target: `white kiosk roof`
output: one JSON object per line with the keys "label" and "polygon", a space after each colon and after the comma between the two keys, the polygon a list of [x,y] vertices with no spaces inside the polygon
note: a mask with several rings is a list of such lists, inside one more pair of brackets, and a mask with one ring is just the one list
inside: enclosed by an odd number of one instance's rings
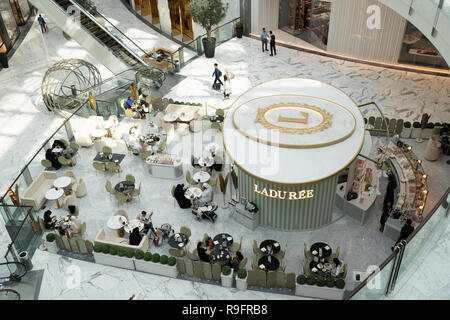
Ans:
{"label": "white kiosk roof", "polygon": [[269,81],[256,86],[238,97],[227,112],[223,127],[224,145],[229,155],[239,168],[249,174],[267,182],[284,185],[308,184],[323,180],[334,175],[347,167],[359,153],[363,145],[365,133],[363,116],[353,100],[338,88],[316,80],[297,78],[288,78]]}

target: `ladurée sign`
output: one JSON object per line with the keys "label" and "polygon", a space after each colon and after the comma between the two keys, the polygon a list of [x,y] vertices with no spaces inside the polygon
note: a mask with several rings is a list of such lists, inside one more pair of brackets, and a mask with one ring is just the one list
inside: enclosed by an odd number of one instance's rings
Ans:
{"label": "ladur\u00e9e sign", "polygon": [[254,192],[262,195],[268,197],[283,200],[301,200],[311,198],[315,197],[314,196],[314,190],[312,189],[307,190],[291,191],[287,191],[271,189],[264,188],[260,189],[258,185],[254,183]]}

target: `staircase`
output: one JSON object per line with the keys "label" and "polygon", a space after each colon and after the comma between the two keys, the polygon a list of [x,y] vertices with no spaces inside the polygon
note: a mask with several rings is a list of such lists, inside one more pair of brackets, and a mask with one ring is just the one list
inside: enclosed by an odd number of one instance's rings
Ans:
{"label": "staircase", "polygon": [[130,39],[103,16],[94,10],[80,6],[75,0],[30,0],[30,2],[42,12],[64,32],[92,54],[97,60],[103,64],[115,74],[120,73],[128,69],[134,69],[138,71],[153,69],[146,61],[141,58],[146,52]]}

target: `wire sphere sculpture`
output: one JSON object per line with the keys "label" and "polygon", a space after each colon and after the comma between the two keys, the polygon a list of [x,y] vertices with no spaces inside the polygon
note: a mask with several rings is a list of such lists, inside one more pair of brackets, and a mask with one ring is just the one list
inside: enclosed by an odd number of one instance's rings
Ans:
{"label": "wire sphere sculpture", "polygon": [[90,63],[80,59],[65,59],[57,62],[49,68],[44,76],[41,86],[41,91],[44,102],[49,111],[62,110],[72,110],[80,105],[80,98],[86,100],[88,96],[76,98],[80,93],[91,87],[99,85],[102,81],[101,75],[98,69]]}

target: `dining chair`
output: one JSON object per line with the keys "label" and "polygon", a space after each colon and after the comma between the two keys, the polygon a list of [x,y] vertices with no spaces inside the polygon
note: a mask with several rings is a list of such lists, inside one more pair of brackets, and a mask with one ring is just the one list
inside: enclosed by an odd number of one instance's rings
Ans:
{"label": "dining chair", "polygon": [[105,146],[102,148],[102,152],[105,153],[112,153],[112,151],[111,147],[107,146]]}
{"label": "dining chair", "polygon": [[219,123],[215,122],[214,122],[212,123],[211,124],[211,129],[215,129],[220,131],[221,129],[221,127]]}
{"label": "dining chair", "polygon": [[176,267],[179,273],[184,274],[186,273],[185,261],[186,260],[180,257],[176,257]]}
{"label": "dining chair", "polygon": [[106,164],[106,169],[111,172],[114,172],[119,174],[120,171],[119,170],[120,167],[115,163],[113,162],[109,162],[107,163]]}
{"label": "dining chair", "polygon": [[198,185],[198,182],[193,179],[191,175],[191,172],[187,170],[186,173],[186,181],[191,185]]}
{"label": "dining chair", "polygon": [[181,249],[174,248],[170,248],[169,250],[169,254],[175,257],[184,257],[185,255],[185,251]]}
{"label": "dining chair", "polygon": [[248,258],[246,257],[240,262],[239,267],[239,269],[245,269],[248,261]]}
{"label": "dining chair", "polygon": [[216,115],[218,116],[222,116],[223,117],[225,113],[223,109],[216,109]]}
{"label": "dining chair", "polygon": [[306,276],[308,276],[312,275],[312,273],[309,267],[310,266],[306,264],[308,263],[303,259],[302,261],[302,265],[303,271]]}
{"label": "dining chair", "polygon": [[[72,215],[76,217],[79,215],[79,210],[78,206],[73,205],[69,205],[67,206],[69,211],[71,214]],[[73,212],[72,214],[71,208],[74,208],[72,209],[73,211]]]}
{"label": "dining chair", "polygon": [[209,185],[214,188],[215,187],[216,187],[218,179],[218,176],[214,179],[211,178],[208,182]]}
{"label": "dining chair", "polygon": [[304,243],[304,254],[305,258],[311,261],[315,258],[314,257],[311,252],[307,249],[307,245],[308,244]]}
{"label": "dining chair", "polygon": [[114,216],[120,216],[118,215],[125,217],[128,221],[128,215],[126,211],[124,210],[117,210],[114,214]]}
{"label": "dining chair", "polygon": [[274,254],[274,258],[275,257],[279,260],[281,261],[284,257],[287,249],[287,245],[286,243],[285,248],[284,250],[280,250],[277,254]]}
{"label": "dining chair", "polygon": [[87,195],[87,190],[86,185],[83,179],[81,178],[80,178],[77,185],[77,190],[76,188],[75,194],[77,198],[81,198]]}
{"label": "dining chair", "polygon": [[175,207],[175,199],[176,201],[175,196],[175,192],[176,186],[174,186],[176,185],[172,186],[171,190],[171,194],[173,199],[173,204]]}
{"label": "dining chair", "polygon": [[116,193],[115,189],[112,186],[111,181],[107,180],[105,184],[105,187],[107,191],[110,195],[110,199],[111,197],[111,195],[115,195]]}
{"label": "dining chair", "polygon": [[126,177],[126,181],[129,181],[135,183],[135,177],[133,175],[129,174],[127,174]]}
{"label": "dining chair", "polygon": [[252,270],[257,270],[259,269],[254,259],[254,257],[251,257],[251,264]]}
{"label": "dining chair", "polygon": [[180,229],[180,233],[185,234],[189,239],[191,236],[191,231],[189,227],[183,226]]}
{"label": "dining chair", "polygon": [[153,154],[151,151],[146,151],[141,153],[141,157],[145,160]]}
{"label": "dining chair", "polygon": [[346,279],[347,274],[348,270],[348,265],[346,264],[344,264],[342,276],[340,276],[344,279]]}
{"label": "dining chair", "polygon": [[78,153],[80,146],[75,142],[70,142],[70,147],[74,152],[74,156],[78,155]]}
{"label": "dining chair", "polygon": [[81,226],[80,231],[81,232],[72,234],[72,236],[75,236],[82,237],[86,231],[86,222],[83,222]]}
{"label": "dining chair", "polygon": [[57,139],[62,142],[63,142],[63,143],[66,149],[69,145],[69,144],[67,140],[60,138],[61,139]]}
{"label": "dining chair", "polygon": [[229,251],[234,252],[235,252],[239,251],[242,245],[242,242],[243,238],[241,235],[240,242],[233,242],[231,246],[229,247]]}
{"label": "dining chair", "polygon": [[167,142],[165,141],[163,141],[160,145],[157,151],[159,153],[161,153],[165,150]]}
{"label": "dining chair", "polygon": [[101,171],[105,172],[106,171],[106,167],[104,163],[100,162],[93,162],[93,166],[96,170],[96,175],[97,173],[97,171]]}
{"label": "dining chair", "polygon": [[138,197],[140,200],[141,188],[141,182],[139,184],[139,188],[137,189],[135,189],[129,194],[133,197]]}
{"label": "dining chair", "polygon": [[285,272],[285,271],[287,264],[287,259],[284,259],[284,262],[281,264],[280,262],[280,268],[279,266],[278,271],[280,271]]}
{"label": "dining chair", "polygon": [[45,227],[44,220],[40,217],[38,217],[38,222],[42,231],[47,233],[55,231],[52,229],[46,229]]}
{"label": "dining chair", "polygon": [[66,166],[71,166],[71,167],[75,166],[75,164],[72,160],[68,159],[63,156],[59,156],[58,159],[58,161],[61,165]]}
{"label": "dining chair", "polygon": [[210,236],[206,233],[204,233],[204,235],[202,239],[202,243],[205,244],[206,241],[209,237]]}
{"label": "dining chair", "polygon": [[259,257],[259,258],[264,256],[265,255],[259,248],[257,244],[256,240],[253,240],[253,251],[256,256]]}
{"label": "dining chair", "polygon": [[50,160],[44,159],[42,161],[41,159],[41,164],[47,169],[52,169],[52,164]]}

